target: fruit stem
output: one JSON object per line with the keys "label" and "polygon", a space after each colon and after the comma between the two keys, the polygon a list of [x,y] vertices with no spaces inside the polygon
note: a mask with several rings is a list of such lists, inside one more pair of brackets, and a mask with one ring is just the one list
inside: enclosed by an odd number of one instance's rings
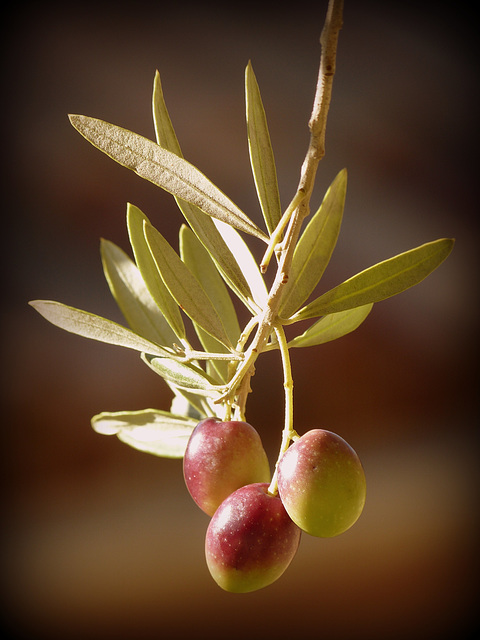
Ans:
{"label": "fruit stem", "polygon": [[276,334],[281,355],[284,375],[285,405],[285,411],[284,428],[282,434],[282,439],[280,449],[273,476],[268,491],[271,495],[276,495],[277,491],[277,475],[278,465],[283,455],[288,448],[291,440],[296,433],[293,428],[293,380],[289,350],[284,330],[281,325],[275,325],[274,329]]}

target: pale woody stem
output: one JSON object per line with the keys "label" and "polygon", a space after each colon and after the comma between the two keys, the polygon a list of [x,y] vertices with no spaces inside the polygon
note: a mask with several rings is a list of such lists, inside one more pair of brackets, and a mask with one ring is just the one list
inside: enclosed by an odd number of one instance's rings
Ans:
{"label": "pale woody stem", "polygon": [[[282,249],[275,278],[270,290],[266,307],[258,318],[258,327],[251,344],[245,353],[245,357],[229,384],[228,390],[221,400],[233,397],[241,384],[244,390],[254,370],[253,366],[258,356],[262,351],[272,332],[278,324],[278,315],[284,286],[287,282],[294,250],[299,235],[302,222],[309,213],[309,204],[318,165],[325,152],[325,132],[327,116],[330,103],[339,30],[342,26],[343,0],[330,0],[325,23],[320,40],[322,48],[320,67],[312,114],[309,121],[310,141],[306,156],[302,166],[300,179],[297,191],[289,208],[292,212],[282,244]],[[246,401],[246,394],[243,394],[242,402]],[[242,414],[245,407],[240,407]]]}

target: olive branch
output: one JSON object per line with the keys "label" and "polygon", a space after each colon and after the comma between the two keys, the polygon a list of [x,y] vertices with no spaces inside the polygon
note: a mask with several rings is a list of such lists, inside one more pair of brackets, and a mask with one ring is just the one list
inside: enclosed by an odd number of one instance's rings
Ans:
{"label": "olive branch", "polygon": [[[332,92],[338,36],[342,25],[343,1],[330,0],[321,39],[320,65],[312,113],[309,121],[310,139],[295,195],[285,210],[281,209],[274,156],[259,87],[250,61],[245,72],[246,116],[250,160],[256,189],[265,224],[264,231],[198,169],[183,157],[166,105],[159,73],[155,74],[152,100],[155,141],[98,119],[80,115],[69,115],[73,127],[87,140],[118,163],[173,195],[186,221],[179,230],[179,251],[175,250],[141,210],[130,203],[127,208],[127,227],[134,258],[106,239],[101,244],[102,265],[109,288],[127,322],[128,327],[91,313],[45,299],[29,303],[52,324],[78,335],[140,352],[143,362],[165,381],[174,394],[170,410],[102,412],[91,419],[96,432],[117,436],[132,447],[160,456],[182,458],[189,437],[198,420],[210,416],[243,420],[256,361],[262,352],[279,349],[284,372],[285,416],[279,460],[295,435],[293,420],[293,381],[288,350],[316,346],[339,338],[358,328],[375,304],[421,282],[446,259],[455,242],[447,237],[435,240],[375,264],[309,301],[315,292],[336,245],[344,210],[347,181],[346,169],[337,174],[318,209],[311,215],[310,202],[319,163],[325,153],[325,132]],[[287,342],[284,326],[314,318],[314,323]],[[264,256],[258,266],[243,235],[265,244]],[[246,306],[252,318],[241,329],[231,294]],[[277,267],[271,288],[267,289],[263,275],[274,259]],[[276,492],[276,471],[269,489]]]}

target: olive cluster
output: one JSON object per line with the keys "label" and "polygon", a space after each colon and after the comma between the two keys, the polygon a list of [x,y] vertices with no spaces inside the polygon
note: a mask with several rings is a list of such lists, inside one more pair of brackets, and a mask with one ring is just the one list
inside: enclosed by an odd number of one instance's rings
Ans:
{"label": "olive cluster", "polygon": [[238,421],[221,421],[215,418],[207,418],[198,424],[190,437],[184,457],[184,478],[190,494],[201,509],[211,517],[206,535],[205,550],[207,565],[212,576],[219,586],[230,592],[249,592],[265,587],[279,578],[290,564],[298,548],[302,531],[317,537],[333,537],[345,531],[360,517],[365,501],[366,487],[364,471],[356,453],[344,439],[328,430],[314,429],[295,440],[280,458],[274,492],[271,487],[269,462],[258,433],[249,423]]}

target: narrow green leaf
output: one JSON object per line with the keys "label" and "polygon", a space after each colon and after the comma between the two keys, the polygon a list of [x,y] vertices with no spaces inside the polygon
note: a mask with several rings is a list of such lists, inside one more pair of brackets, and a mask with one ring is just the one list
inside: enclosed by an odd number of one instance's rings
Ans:
{"label": "narrow green leaf", "polygon": [[443,262],[450,253],[454,243],[454,239],[439,239],[403,253],[375,265],[359,273],[321,296],[303,308],[291,318],[291,322],[345,310],[373,302],[377,302],[397,294],[419,283]]}
{"label": "narrow green leaf", "polygon": [[229,348],[233,348],[224,327],[222,321],[210,299],[199,282],[162,235],[153,226],[144,222],[144,233],[152,255],[159,271],[168,289],[179,305],[189,317],[207,332]]}
{"label": "narrow green leaf", "polygon": [[162,357],[155,357],[148,354],[142,354],[143,361],[159,375],[167,381],[172,383],[175,387],[189,391],[202,392],[208,392],[209,395],[217,391],[220,393],[225,387],[216,385],[214,380],[205,373],[201,368],[194,365],[181,362]]}
{"label": "narrow green leaf", "polygon": [[93,417],[91,423],[94,430],[98,433],[105,435],[116,435],[121,441],[138,450],[158,456],[170,458],[182,458],[191,434],[196,425],[197,420],[171,414],[169,412],[151,409],[136,411],[103,412]]}
{"label": "narrow green leaf", "polygon": [[258,84],[250,60],[245,73],[246,111],[247,127],[250,159],[257,192],[262,211],[269,233],[273,233],[282,215],[274,157],[264,108]]}
{"label": "narrow green leaf", "polygon": [[372,303],[366,305],[327,315],[323,317],[310,327],[302,334],[291,340],[288,344],[288,348],[297,347],[309,347],[319,345],[339,338],[355,330],[366,318],[374,305]]}
{"label": "narrow green leaf", "polygon": [[102,239],[101,244],[101,253],[104,272],[112,294],[132,330],[155,343],[171,346],[179,339],[172,330],[148,290],[138,268],[125,252],[113,243]]}
{"label": "narrow green leaf", "polygon": [[[227,245],[221,235],[218,231],[212,219],[207,217],[198,210],[198,213],[194,212],[195,207],[184,202],[178,201],[181,209],[187,221],[211,256],[225,281],[247,308],[251,308],[254,298],[247,281],[231,250]],[[235,229],[229,227],[236,233]]]}
{"label": "narrow green leaf", "polygon": [[211,257],[192,231],[183,224],[180,230],[180,252],[181,258],[195,276],[208,296],[215,303],[215,308],[221,319],[231,343],[236,344],[240,335],[240,328],[236,312],[230,296],[223,280],[220,276]]}
{"label": "narrow green leaf", "polygon": [[[170,410],[172,414],[191,419],[194,419],[196,423],[208,416],[205,412],[205,408],[201,403],[199,407],[197,407],[199,401],[202,402],[198,395],[191,394],[183,390],[178,389],[170,383],[169,385],[174,392],[174,396],[171,403]],[[209,415],[213,414],[209,409],[208,414]]]}
{"label": "narrow green leaf", "polygon": [[180,341],[184,340],[186,336],[185,326],[178,306],[175,300],[170,293],[159,273],[157,266],[152,256],[144,234],[143,228],[144,222],[149,222],[147,217],[138,208],[133,205],[129,204],[127,210],[127,224],[129,236],[137,265],[144,281],[151,295],[162,314],[174,333],[178,337]]}
{"label": "narrow green leaf", "polygon": [[[183,224],[180,230],[180,257],[198,280],[209,297],[215,303],[215,308],[221,319],[232,345],[236,344],[240,335],[240,328],[236,312],[227,289],[213,261],[205,248],[191,229]],[[219,352],[229,352],[226,347],[195,324],[198,336],[205,351],[212,353]],[[228,378],[228,361],[207,362],[207,370],[214,369],[219,376],[221,381],[226,382]]]}
{"label": "narrow green leaf", "polygon": [[88,312],[73,308],[58,302],[46,300],[36,300],[29,303],[38,312],[52,324],[69,332],[91,339],[163,357],[172,356],[171,352],[152,342],[132,331],[114,322]]}
{"label": "narrow green leaf", "polygon": [[182,158],[140,135],[98,119],[79,115],[69,115],[72,125],[93,145],[120,164],[134,171],[140,176],[170,193],[196,205],[206,214],[224,221],[247,233],[267,241],[267,236],[219,189],[194,166]]}
{"label": "narrow green leaf", "polygon": [[[197,206],[176,197],[176,202],[188,223],[212,257],[226,282],[248,308],[251,304],[253,298],[247,282],[240,267],[237,263],[229,248],[218,231],[211,217],[207,216]],[[164,99],[159,71],[155,75],[152,103],[153,103],[153,116],[157,143],[162,147],[181,157],[183,157]]]}
{"label": "narrow green leaf", "polygon": [[214,221],[215,225],[225,241],[228,245],[237,263],[240,267],[248,283],[253,299],[254,305],[250,304],[248,305],[254,315],[260,310],[264,309],[268,298],[268,292],[265,281],[255,260],[248,246],[239,233],[229,225],[225,224],[220,221]]}
{"label": "narrow green leaf", "polygon": [[279,314],[282,318],[288,318],[304,304],[319,282],[331,257],[336,244],[342,220],[346,193],[347,177],[347,170],[342,170],[336,177],[327,191],[320,207],[313,216],[304,230],[295,249],[288,281],[285,288]]}
{"label": "narrow green leaf", "polygon": [[198,395],[194,392],[190,392],[186,389],[180,388],[170,381],[165,381],[170,388],[174,392],[174,397],[170,408],[171,412],[180,415],[184,415],[188,417],[195,417],[199,421],[204,418],[213,415],[211,410],[206,411],[204,403],[203,405],[204,398]]}
{"label": "narrow green leaf", "polygon": [[157,143],[162,147],[183,158],[181,150],[164,98],[160,75],[157,69],[155,74],[152,101],[152,106],[154,126]]}

